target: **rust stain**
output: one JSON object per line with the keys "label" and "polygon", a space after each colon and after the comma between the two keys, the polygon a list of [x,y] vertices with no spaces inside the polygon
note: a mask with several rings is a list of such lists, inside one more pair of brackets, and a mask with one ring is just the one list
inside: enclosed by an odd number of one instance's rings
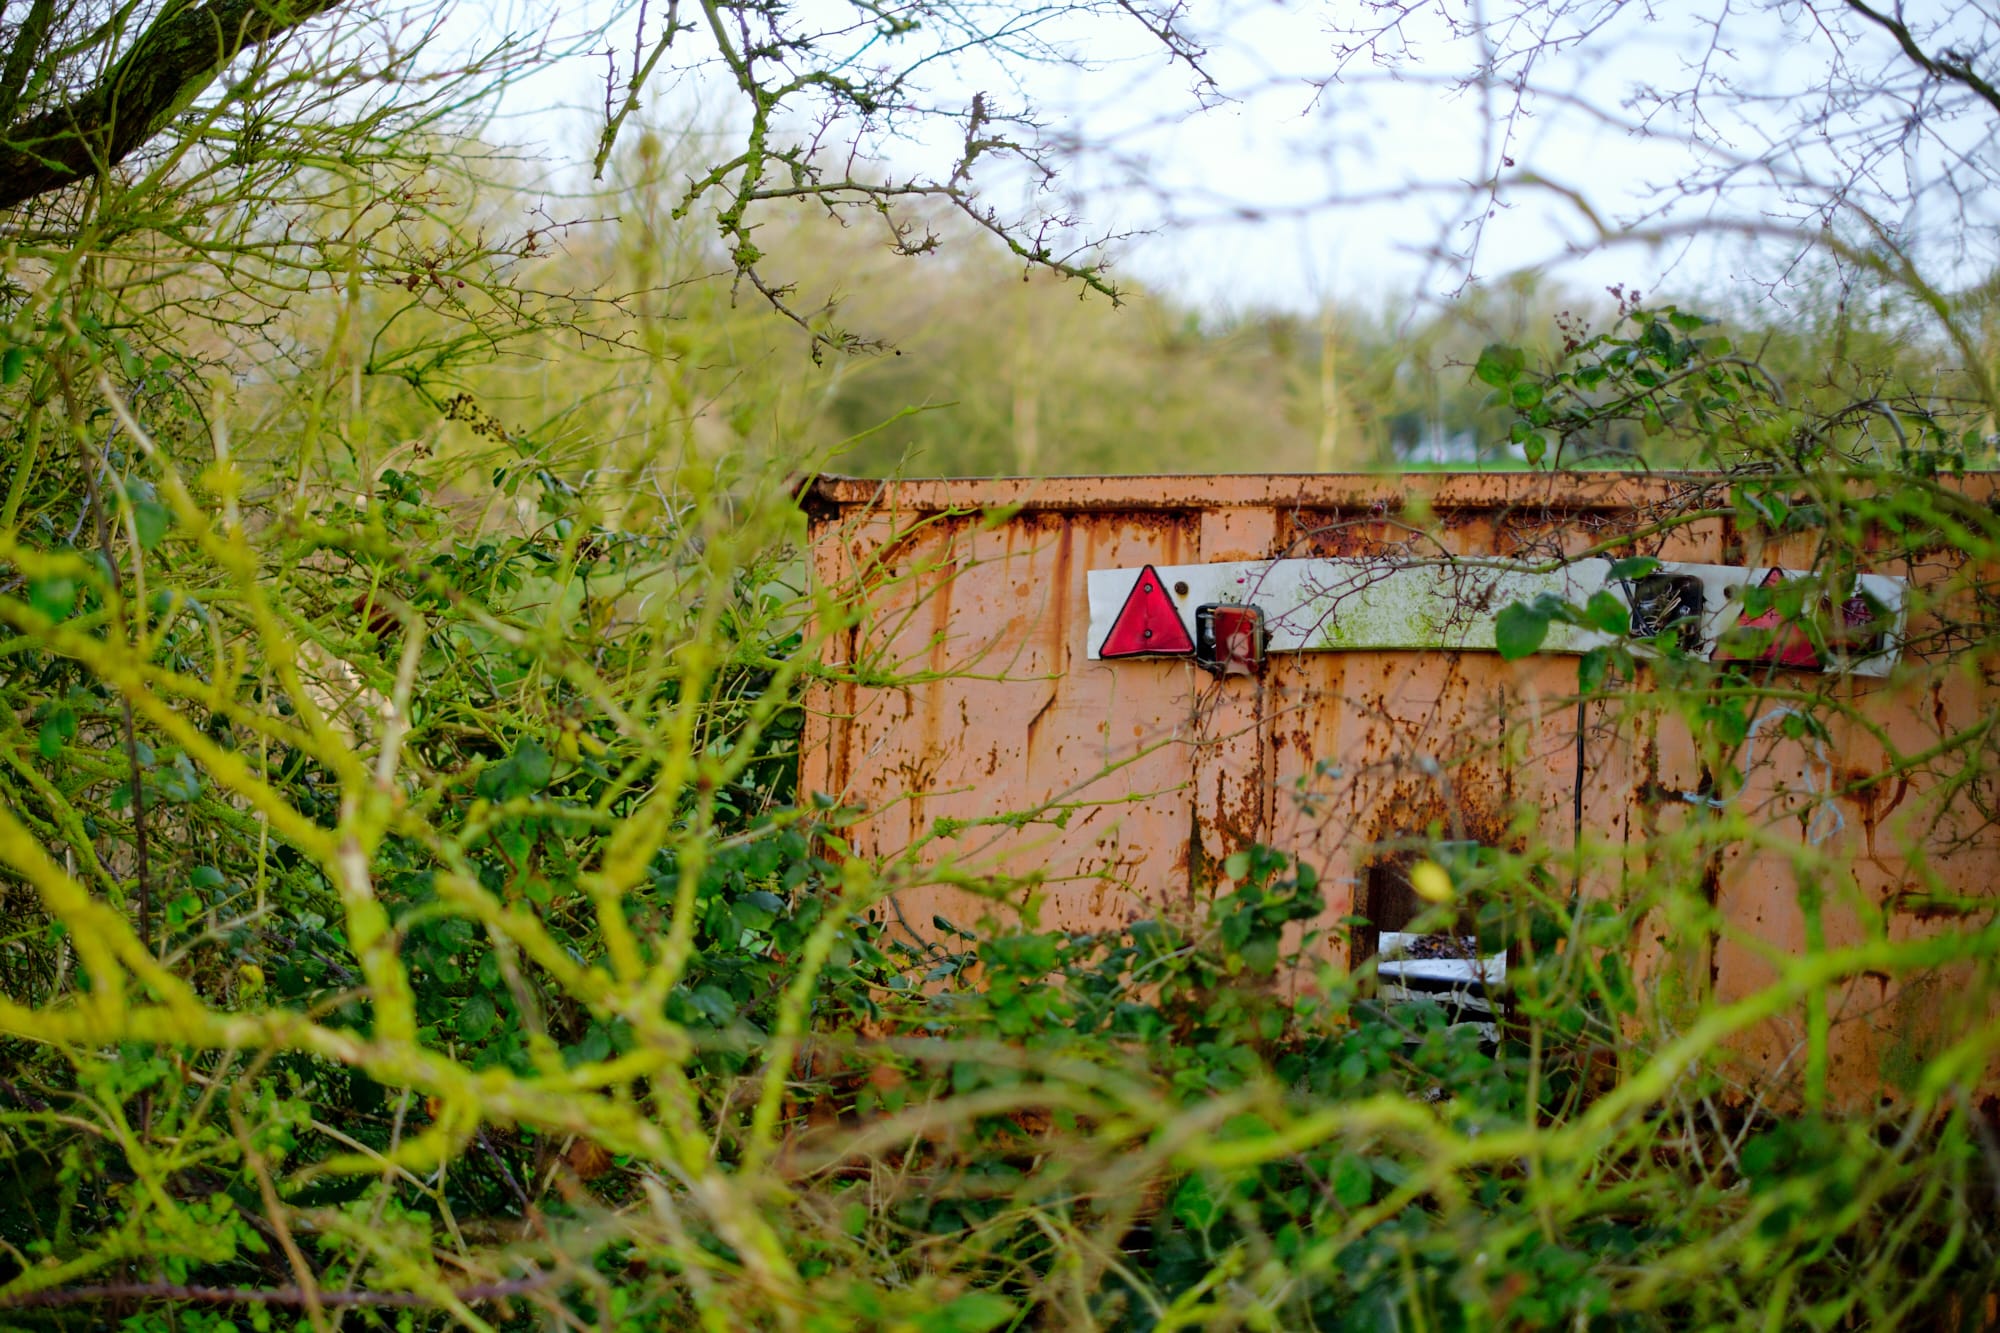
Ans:
{"label": "rust stain", "polygon": [[1663,786],[1660,780],[1660,758],[1657,736],[1649,731],[1642,742],[1639,754],[1640,778],[1633,786],[1633,804],[1638,810],[1644,831],[1650,837],[1658,832],[1659,824],[1658,812],[1661,805],[1677,797]]}
{"label": "rust stain", "polygon": [[1378,805],[1369,840],[1376,848],[1390,848],[1389,855],[1402,854],[1395,849],[1414,840],[1474,841],[1484,846],[1520,851],[1525,844],[1514,826],[1510,805],[1493,799],[1494,780],[1481,768],[1460,768],[1449,785],[1435,778],[1415,772],[1401,777],[1387,788]]}
{"label": "rust stain", "polygon": [[1893,792],[1886,793],[1887,785],[1879,780],[1879,775],[1862,768],[1848,767],[1837,790],[1839,796],[1855,805],[1862,822],[1867,853],[1872,857],[1876,855],[1876,833],[1882,819],[1901,805],[1908,793],[1910,785],[1907,773],[1898,775]]}
{"label": "rust stain", "polygon": [[1390,541],[1382,515],[1371,511],[1352,511],[1298,510],[1291,517],[1293,539],[1284,551],[1272,553],[1296,557],[1333,557],[1358,558],[1381,554]]}
{"label": "rust stain", "polygon": [[1069,671],[1069,640],[1072,632],[1070,611],[1072,587],[1079,577],[1074,565],[1074,525],[1058,521],[1046,583],[1050,589],[1049,610],[1046,622],[1046,671],[1059,678],[1047,684],[1047,695],[1028,722],[1025,734],[1025,760],[1030,774],[1037,772],[1043,724],[1056,704],[1061,691],[1059,679]]}
{"label": "rust stain", "polygon": [[929,598],[933,626],[929,658],[930,670],[941,677],[948,669],[953,632],[952,609],[960,567],[957,561],[948,559],[938,567],[937,575],[931,586]]}
{"label": "rust stain", "polygon": [[1077,577],[1073,557],[1073,529],[1071,523],[1061,523],[1055,546],[1053,567],[1049,575],[1051,594],[1048,631],[1050,636],[1049,669],[1058,674],[1069,669],[1069,643],[1071,632],[1071,596]]}
{"label": "rust stain", "polygon": [[1198,805],[1189,803],[1189,829],[1183,850],[1177,860],[1178,867],[1184,871],[1187,888],[1187,909],[1191,914],[1197,910],[1199,902],[1208,895],[1220,877],[1216,860],[1209,855],[1203,836],[1203,823]]}
{"label": "rust stain", "polygon": [[1891,911],[1923,922],[1962,919],[1990,909],[1991,904],[1969,900],[1943,899],[1928,893],[1906,890],[1890,894],[1884,905]]}
{"label": "rust stain", "polygon": [[[1705,858],[1700,885],[1700,890],[1703,900],[1712,908],[1720,906],[1721,888],[1722,856],[1718,853]],[[1720,978],[1720,946],[1717,938],[1712,932],[1706,940],[1707,954],[1707,972],[1709,991],[1711,995],[1716,992]]]}

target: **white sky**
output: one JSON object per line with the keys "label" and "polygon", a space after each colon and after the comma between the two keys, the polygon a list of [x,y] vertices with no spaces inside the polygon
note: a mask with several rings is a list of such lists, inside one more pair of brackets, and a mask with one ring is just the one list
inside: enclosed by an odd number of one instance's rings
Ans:
{"label": "white sky", "polygon": [[[1740,246],[1593,247],[1580,210],[1542,190],[1510,190],[1477,235],[1477,257],[1465,262],[1476,234],[1464,226],[1472,183],[1488,178],[1501,154],[1556,178],[1605,219],[1631,223],[1696,160],[1684,139],[1641,136],[1550,105],[1504,145],[1489,138],[1490,108],[1477,90],[1387,79],[1363,67],[1316,96],[1312,83],[1335,68],[1327,15],[1360,12],[1357,0],[1310,4],[1218,0],[1195,18],[1210,23],[1210,71],[1230,100],[1196,114],[1188,70],[1169,65],[1151,39],[1127,22],[1089,19],[1069,34],[1093,57],[1090,69],[969,63],[934,85],[940,105],[962,104],[975,88],[1006,100],[1013,77],[1054,132],[1080,144],[1063,178],[1089,231],[1146,231],[1115,250],[1123,275],[1212,306],[1311,309],[1324,297],[1365,303],[1412,294],[1441,295],[1458,287],[1468,269],[1483,279],[1541,264],[1576,286],[1716,291],[1736,279],[1747,258]],[[1622,14],[1611,37],[1541,71],[1541,79],[1615,114],[1630,86],[1651,80],[1671,85],[1703,52],[1697,22],[1625,22]],[[542,141],[559,160],[581,156],[601,114],[603,56],[566,58],[507,96],[497,133]],[[1787,115],[1786,89],[1811,89],[1825,58],[1775,18],[1754,16],[1739,32],[1728,66],[1741,87],[1777,95],[1773,115]],[[718,100],[698,76],[660,85],[653,107],[681,107],[693,121]],[[1434,32],[1421,70],[1461,71],[1475,63],[1476,51]],[[948,128],[930,139],[892,143],[884,149],[892,168],[912,166],[950,146]],[[1726,140],[1707,146],[1755,157],[1757,128],[1739,121],[1713,130]],[[556,29],[580,30],[617,0],[561,4]],[[506,12],[462,5],[483,36],[509,25]],[[1661,12],[1685,20],[1728,0],[1677,0]],[[982,179],[999,200],[1009,197],[1007,179]],[[614,31],[629,50],[629,16]]]}

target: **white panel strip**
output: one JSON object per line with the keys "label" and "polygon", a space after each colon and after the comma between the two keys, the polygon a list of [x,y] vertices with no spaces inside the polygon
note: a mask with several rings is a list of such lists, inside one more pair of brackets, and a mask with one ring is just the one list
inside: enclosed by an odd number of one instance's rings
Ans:
{"label": "white panel strip", "polygon": [[[1271,651],[1410,650],[1493,650],[1495,614],[1510,603],[1550,593],[1578,606],[1606,587],[1629,605],[1630,585],[1609,579],[1610,561],[1582,559],[1553,572],[1530,572],[1495,561],[1404,562],[1345,558],[1318,558],[1155,566],[1192,638],[1195,607],[1208,602],[1247,602],[1264,610]],[[1711,655],[1719,637],[1737,623],[1744,588],[1760,585],[1771,569],[1662,562],[1657,574],[1696,577],[1704,590],[1698,655]],[[1900,651],[1906,626],[1906,582],[1900,579],[1866,573],[1857,585],[1889,614],[1885,648],[1861,659],[1832,653],[1828,669],[1866,676],[1886,676]],[[1131,592],[1140,568],[1088,571],[1089,658],[1093,660]],[[1552,623],[1542,652],[1582,653],[1611,642],[1610,635]],[[1784,570],[1786,579],[1811,577],[1808,571]]]}

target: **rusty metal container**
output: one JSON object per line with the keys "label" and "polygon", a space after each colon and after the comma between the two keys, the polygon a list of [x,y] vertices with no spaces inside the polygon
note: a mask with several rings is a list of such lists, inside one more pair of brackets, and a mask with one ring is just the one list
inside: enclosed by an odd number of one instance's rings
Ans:
{"label": "rusty metal container", "polygon": [[[825,477],[807,490],[815,584],[859,612],[821,651],[842,677],[810,688],[801,784],[866,812],[850,834],[856,851],[947,871],[915,877],[893,906],[907,929],[928,934],[934,915],[966,923],[995,912],[994,902],[962,887],[970,876],[1032,884],[1044,927],[1110,929],[1145,914],[1198,914],[1233,851],[1261,842],[1311,861],[1323,876],[1332,955],[1360,956],[1335,923],[1352,912],[1381,914],[1397,858],[1427,838],[1516,850],[1597,848],[1583,892],[1628,896],[1652,873],[1696,874],[1725,923],[1689,956],[1663,926],[1642,960],[1657,1011],[1753,994],[1816,928],[1828,946],[1953,928],[1924,905],[1991,895],[2000,876],[2000,836],[1941,807],[1941,782],[1920,771],[1877,784],[1890,751],[1917,755],[1993,713],[1992,666],[1806,678],[1785,686],[1834,700],[1826,739],[1786,735],[1775,712],[1750,744],[1739,802],[1766,835],[1690,867],[1675,864],[1675,830],[1699,815],[1709,780],[1690,730],[1637,679],[1628,698],[1578,705],[1577,658],[1424,648],[1273,653],[1261,675],[1212,675],[1185,658],[1092,660],[1089,571],[1284,559],[1574,556],[1630,536],[1629,552],[1709,565],[1811,564],[1805,537],[1779,545],[1737,528],[1721,478],[1644,478],[1620,474],[1430,474],[1411,476],[1179,476],[879,482]],[[1832,997],[1831,1082],[1850,1098],[1890,1089],[1941,1040],[1986,1016],[1954,1011],[1954,976],[1940,973],[1902,986],[1863,978]],[[1803,1016],[1786,1012],[1737,1043],[1748,1081],[1797,1069]],[[1800,900],[1799,846],[1833,867],[1814,926]],[[1948,549],[1895,571],[1914,589],[1946,585],[1963,562]],[[1996,489],[1987,477],[1964,483],[1988,502]]]}

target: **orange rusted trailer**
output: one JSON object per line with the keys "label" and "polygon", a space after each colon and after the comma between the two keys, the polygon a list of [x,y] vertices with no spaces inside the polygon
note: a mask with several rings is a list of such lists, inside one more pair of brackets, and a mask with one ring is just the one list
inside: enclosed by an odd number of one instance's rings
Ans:
{"label": "orange rusted trailer", "polygon": [[[1330,920],[1384,912],[1399,852],[1426,838],[1518,849],[1586,841],[1606,850],[1584,891],[1619,894],[1678,854],[1673,832],[1717,803],[1696,742],[1670,712],[1646,707],[1643,672],[1627,708],[1612,700],[1578,706],[1577,657],[1543,653],[1510,663],[1495,653],[1419,646],[1272,653],[1260,674],[1211,674],[1186,655],[1103,660],[1106,573],[1285,559],[1442,565],[1496,558],[1549,567],[1588,551],[1751,570],[1812,561],[1808,535],[1772,542],[1736,524],[1725,479],[1600,473],[1133,477],[890,482],[821,478],[806,490],[816,584],[865,610],[821,651],[851,679],[812,686],[801,783],[866,812],[850,835],[857,853],[952,867],[950,875],[903,892],[897,916],[923,931],[936,915],[967,922],[992,906],[943,880],[969,874],[1036,881],[1044,925],[1079,930],[1115,927],[1141,915],[1198,911],[1230,853],[1256,841],[1296,854],[1322,871]],[[1743,753],[1744,787],[1729,797],[1775,835],[1752,846],[1705,852],[1693,872],[1730,926],[1685,957],[1664,926],[1650,950],[1649,992],[1656,1006],[1752,994],[1817,931],[1826,946],[1953,928],[1922,909],[1942,898],[1992,895],[2000,864],[1995,828],[1945,807],[1921,770],[1876,783],[1889,751],[1918,755],[1994,711],[1991,660],[1943,670],[1916,655],[1895,672],[1802,676],[1773,693]],[[1987,1016],[1954,1012],[1951,974],[1898,987],[1863,978],[1829,998],[1831,1082],[1850,1098],[1890,1087],[1938,1041]],[[1748,1068],[1777,1079],[1796,1067],[1803,1018],[1786,1012],[1738,1044]],[[1824,740],[1784,728],[1787,694],[1822,693],[1835,701]],[[1786,838],[1842,866],[1804,909]],[[1946,586],[1963,558],[1946,549],[1890,572],[1917,591]],[[1920,596],[1904,633],[1917,643],[1940,611]],[[1990,503],[1991,477],[1962,483]]]}

